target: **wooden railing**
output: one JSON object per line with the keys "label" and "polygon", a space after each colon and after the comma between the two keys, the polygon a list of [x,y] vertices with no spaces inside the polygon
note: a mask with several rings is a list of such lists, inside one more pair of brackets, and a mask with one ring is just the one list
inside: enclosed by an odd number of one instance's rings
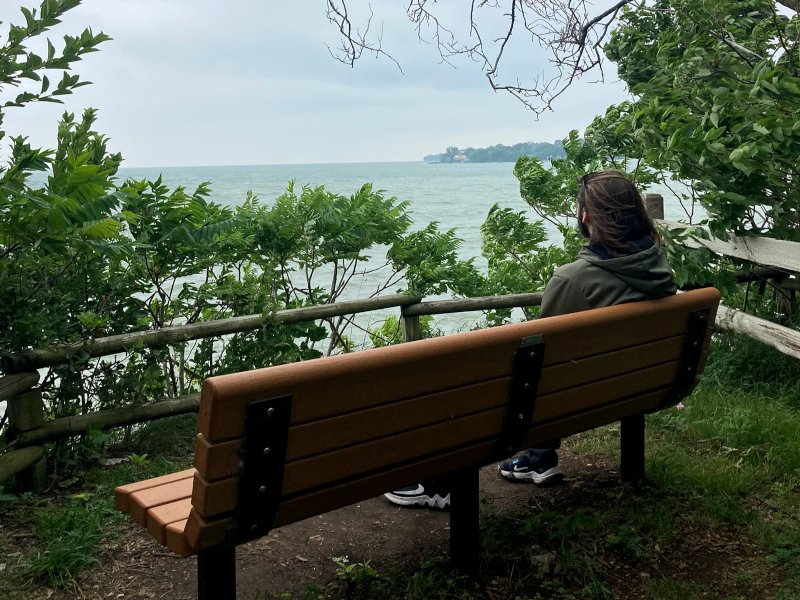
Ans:
{"label": "wooden railing", "polygon": [[[711,236],[709,238],[691,237],[683,243],[690,248],[705,247],[717,254],[747,261],[756,264],[773,268],[766,277],[777,280],[776,289],[786,307],[786,312],[790,311],[800,285],[800,243],[761,237],[746,237],[731,236],[727,241]],[[774,348],[787,355],[800,359],[800,331],[795,330],[720,304],[715,322],[720,328],[740,333]],[[667,227],[686,227],[682,224],[664,221],[663,198],[657,194],[646,194],[645,199],[650,215],[661,225]]]}
{"label": "wooden railing", "polygon": [[[15,474],[20,487],[36,490],[45,488],[46,470],[42,444],[84,433],[91,428],[119,427],[196,411],[199,405],[199,394],[162,399],[142,405],[100,411],[46,421],[41,389],[36,389],[39,379],[38,369],[65,363],[75,356],[101,357],[125,352],[132,347],[152,347],[255,330],[265,324],[263,315],[250,315],[214,321],[101,338],[80,343],[8,354],[2,357],[2,366],[7,375],[0,378],[0,402],[7,402],[6,415],[11,440],[0,460],[0,483]],[[400,308],[404,342],[420,338],[419,316],[461,312],[536,306],[542,301],[540,293],[438,301],[426,301],[420,297],[397,295],[318,306],[279,311],[270,317],[272,322],[285,324],[311,321],[391,308]],[[733,238],[729,240],[692,238],[686,245],[698,247],[702,245],[719,254],[746,260],[773,268],[770,276],[781,278],[781,290],[794,297],[798,286],[796,273],[800,271],[800,244],[761,238]],[[724,329],[742,333],[800,360],[800,332],[721,305],[717,315],[717,325]],[[656,195],[647,194],[648,207],[653,217],[663,221],[663,199]]]}

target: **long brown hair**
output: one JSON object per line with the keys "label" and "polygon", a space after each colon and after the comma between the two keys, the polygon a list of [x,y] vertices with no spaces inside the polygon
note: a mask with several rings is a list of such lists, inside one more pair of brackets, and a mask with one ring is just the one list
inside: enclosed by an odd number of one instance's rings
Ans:
{"label": "long brown hair", "polygon": [[[620,256],[629,254],[635,247],[633,243],[645,237],[650,237],[655,244],[661,244],[661,239],[651,218],[647,213],[643,199],[634,185],[623,172],[616,171],[603,171],[584,175],[581,179],[581,189],[577,198],[577,214],[579,226],[582,226],[583,212],[588,212],[591,225],[590,243],[603,245],[611,255]],[[580,227],[586,235],[585,227]]]}

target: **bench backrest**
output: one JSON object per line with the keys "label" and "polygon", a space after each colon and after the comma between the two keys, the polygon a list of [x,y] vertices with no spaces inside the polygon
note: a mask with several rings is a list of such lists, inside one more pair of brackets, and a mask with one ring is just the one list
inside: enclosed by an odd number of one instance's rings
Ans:
{"label": "bench backrest", "polygon": [[522,447],[575,433],[677,402],[693,385],[704,364],[719,293],[711,287],[653,301],[645,301],[268,368],[208,378],[202,387],[191,511],[184,536],[194,552],[229,541],[236,544],[269,529],[343,506],[412,482],[447,473],[456,467],[487,464]]}

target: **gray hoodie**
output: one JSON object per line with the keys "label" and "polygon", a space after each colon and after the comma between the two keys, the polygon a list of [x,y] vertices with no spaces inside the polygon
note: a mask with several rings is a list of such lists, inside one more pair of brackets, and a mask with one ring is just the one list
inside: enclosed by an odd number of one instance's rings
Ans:
{"label": "gray hoodie", "polygon": [[646,249],[623,257],[603,258],[586,247],[582,249],[576,261],[559,267],[547,285],[543,296],[540,315],[545,317],[653,298],[674,294],[677,290],[672,273],[663,250],[660,246],[654,245]]}

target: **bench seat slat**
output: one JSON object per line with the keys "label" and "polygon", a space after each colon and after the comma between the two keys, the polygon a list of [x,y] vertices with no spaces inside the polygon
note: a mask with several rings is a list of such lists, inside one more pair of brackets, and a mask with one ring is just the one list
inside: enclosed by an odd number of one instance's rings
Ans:
{"label": "bench seat slat", "polygon": [[[400,486],[447,471],[454,461],[479,464],[486,459],[494,446],[494,442],[485,442],[420,461],[384,470],[353,480],[337,484],[311,493],[288,499],[281,504],[276,515],[274,527],[281,526],[376,495],[394,487]],[[186,526],[186,538],[191,543],[194,552],[216,545],[233,524],[233,518],[230,514],[212,519],[204,519],[193,509]]]}
{"label": "bench seat slat", "polygon": [[195,462],[198,472],[202,473],[207,481],[214,481],[231,475],[239,471],[241,458],[239,454],[242,443],[242,438],[212,444],[201,434],[197,434],[195,450]]}
{"label": "bench seat slat", "polygon": [[[481,383],[403,401],[337,417],[300,425],[292,428],[287,447],[286,460],[290,461],[377,439],[465,416],[483,410],[504,406],[506,399],[510,377]],[[238,471],[240,440],[211,445],[201,434],[196,452],[205,479],[209,481],[231,476]]]}
{"label": "bench seat slat", "polygon": [[616,351],[550,366],[543,369],[538,390],[540,396],[601,379],[605,379],[633,371],[679,359],[684,343],[684,336],[674,336],[640,345],[636,345]]}
{"label": "bench seat slat", "polygon": [[148,509],[147,516],[147,528],[150,534],[158,541],[162,544],[167,544],[167,534],[166,529],[169,524],[187,519],[191,508],[191,497],[179,500]]}
{"label": "bench seat slat", "polygon": [[[190,553],[196,553],[204,549],[221,545],[227,542],[230,531],[233,526],[233,519],[229,514],[223,517],[212,519],[205,519],[198,514],[193,508],[186,522],[182,535],[188,548],[190,549]],[[180,541],[176,537],[175,544]]]}
{"label": "bench seat slat", "polygon": [[199,550],[191,545],[187,539],[185,531],[189,518],[171,523],[166,526],[167,548],[172,552],[180,556],[185,557],[195,553]]}
{"label": "bench seat slat", "polygon": [[663,402],[670,392],[672,388],[662,388],[618,402],[611,403],[562,418],[557,418],[551,421],[533,426],[521,447],[535,447],[537,443],[543,443],[551,440],[565,437],[617,421],[624,417],[643,412],[647,412],[657,407]]}
{"label": "bench seat slat", "polygon": [[404,433],[400,436],[384,438],[312,457],[285,463],[283,494],[292,494],[353,476],[357,472],[363,472],[381,468],[385,465],[399,464],[433,453],[437,453],[483,439],[495,439],[502,426],[505,410],[501,407]]}
{"label": "bench seat slat", "polygon": [[[380,468],[385,465],[406,463],[431,453],[446,451],[483,438],[496,438],[501,427],[505,409],[501,407],[465,417],[406,432],[400,435],[384,438],[295,461],[287,462],[284,471],[283,495],[287,495],[328,484],[335,481],[349,478],[358,473]],[[208,518],[234,509],[237,495],[238,477],[212,482],[205,482],[198,474],[193,492],[193,506],[200,516]]]}
{"label": "bench seat slat", "polygon": [[135,492],[152,487],[156,487],[168,483],[193,477],[195,469],[191,468],[186,470],[133,483],[119,486],[115,490],[115,509],[124,512],[129,512],[130,495]]}
{"label": "bench seat slat", "polygon": [[189,477],[157,486],[144,489],[130,494],[129,514],[133,517],[135,521],[144,526],[147,526],[147,512],[151,508],[183,499],[188,498],[192,495],[193,477]]}
{"label": "bench seat slat", "polygon": [[198,472],[195,476],[195,483],[192,493],[192,500],[193,510],[199,516],[205,518],[212,518],[234,510],[238,493],[239,477],[235,476],[211,482],[206,481]]}
{"label": "bench seat slat", "polygon": [[390,436],[440,422],[450,421],[482,411],[505,406],[510,377],[498,379],[431,394],[338,417],[313,422],[292,427],[287,448],[287,461],[297,460],[336,449]]}
{"label": "bench seat slat", "polygon": [[564,390],[540,397],[535,404],[532,420],[533,423],[542,422],[582,411],[592,406],[605,404],[615,399],[621,399],[639,393],[667,386],[674,381],[678,366],[677,360],[618,376]]}

